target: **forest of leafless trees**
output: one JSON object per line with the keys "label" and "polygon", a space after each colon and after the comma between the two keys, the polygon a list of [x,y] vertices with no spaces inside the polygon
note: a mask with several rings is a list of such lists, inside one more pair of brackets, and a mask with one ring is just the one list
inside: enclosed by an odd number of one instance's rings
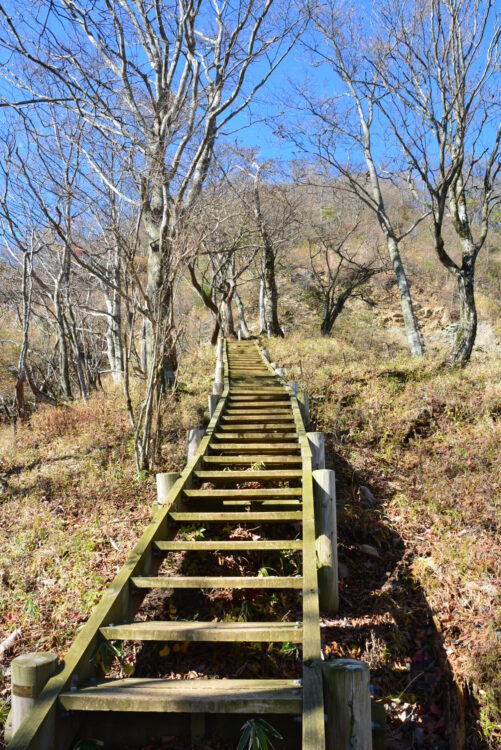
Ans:
{"label": "forest of leafless trees", "polygon": [[[424,224],[431,229],[435,263],[442,266],[457,284],[460,318],[448,365],[466,366],[476,338],[475,267],[500,198],[499,20],[492,0],[381,0],[372,6],[371,24],[354,7],[334,2],[303,3],[292,0],[100,0],[11,0],[0,3],[1,116],[0,201],[2,304],[16,315],[20,345],[12,401],[3,405],[12,417],[24,418],[28,388],[37,400],[56,403],[87,397],[108,376],[124,387],[139,471],[154,464],[160,407],[165,392],[175,388],[179,354],[196,296],[212,322],[206,338],[285,335],[280,315],[280,273],[293,247],[305,247],[312,286],[320,307],[319,332],[329,336],[348,299],[367,296],[370,280],[382,272],[394,274],[410,356],[425,354],[401,243]],[[244,125],[260,115],[257,102],[265,93],[278,115],[273,127],[276,149],[294,147],[295,158],[288,161],[261,157],[260,144],[239,141]],[[322,87],[295,78],[286,102],[274,89],[275,75],[299,49],[312,71],[322,71]],[[405,196],[409,210],[404,224],[387,198],[391,190]],[[259,321],[252,326],[244,302],[255,298]],[[365,221],[374,223],[371,234],[358,231]]]}

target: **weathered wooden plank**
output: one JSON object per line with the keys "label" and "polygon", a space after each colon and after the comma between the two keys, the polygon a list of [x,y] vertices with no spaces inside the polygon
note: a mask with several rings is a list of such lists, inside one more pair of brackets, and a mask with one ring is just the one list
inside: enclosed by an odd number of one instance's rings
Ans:
{"label": "weathered wooden plank", "polygon": [[244,408],[234,409],[230,408],[226,409],[223,416],[226,417],[230,417],[247,416],[257,418],[257,417],[284,416],[290,416],[292,413],[290,405],[284,402],[284,405],[280,408],[274,405],[273,409],[268,409],[265,407],[262,409],[248,409]]}
{"label": "weathered wooden plank", "polygon": [[152,576],[133,577],[132,582],[136,588],[157,589],[239,589],[247,588],[254,589],[302,589],[303,581],[301,576],[294,577],[272,576],[255,577],[235,576]]}
{"label": "weathered wooden plank", "polygon": [[106,711],[135,712],[172,712],[241,713],[259,714],[274,713],[301,714],[302,694],[300,682],[291,680],[175,680],[139,678],[130,678],[121,680],[109,680],[72,692],[65,692],[60,697],[60,704],[65,710],[102,712]]}
{"label": "weathered wooden plank", "polygon": [[285,423],[267,422],[251,423],[253,424],[237,423],[226,424],[222,421],[219,425],[218,428],[220,432],[237,432],[251,430],[253,431],[258,430],[264,432],[271,432],[275,433],[280,432],[293,432],[295,425],[291,417]]}
{"label": "weathered wooden plank", "polygon": [[185,540],[163,541],[159,541],[155,543],[156,549],[167,552],[172,551],[241,551],[248,552],[274,550],[302,550],[302,539],[296,539],[294,540],[228,540],[215,540],[191,541]]}
{"label": "weathered wooden plank", "polygon": [[223,415],[222,420],[223,425],[234,423],[241,424],[248,423],[251,428],[253,427],[253,423],[257,423],[261,424],[272,423],[276,424],[285,422],[293,424],[293,418],[292,413],[290,410],[281,414],[263,414],[261,413],[256,415],[250,414],[242,415],[244,414],[237,415],[227,414]]}
{"label": "weathered wooden plank", "polygon": [[300,456],[268,455],[253,455],[211,456],[205,456],[203,459],[203,464],[224,466],[239,465],[253,465],[257,464],[270,465],[282,465],[286,466],[303,464]]}
{"label": "weathered wooden plank", "polygon": [[279,441],[275,443],[211,443],[211,449],[214,451],[218,451],[231,453],[238,452],[246,452],[253,451],[260,452],[265,451],[267,453],[284,451],[297,453],[296,452],[300,451],[300,447],[299,443],[286,443]]}
{"label": "weathered wooden plank", "polygon": [[288,488],[264,488],[242,489],[208,489],[184,490],[183,496],[190,499],[255,499],[259,499],[290,498],[295,499],[302,498],[302,488]]}
{"label": "weathered wooden plank", "polygon": [[302,643],[302,629],[300,623],[288,622],[212,622],[190,621],[147,621],[106,627],[101,629],[101,633],[107,640],[167,641],[216,642],[281,642]]}
{"label": "weathered wooden plank", "polygon": [[227,405],[227,409],[244,409],[261,410],[270,407],[286,407],[290,408],[290,396],[288,399],[276,400],[256,400],[253,398],[247,401],[239,401],[233,402],[228,398]]}
{"label": "weathered wooden plank", "polygon": [[260,395],[257,402],[258,397],[253,393],[249,393],[245,395],[237,395],[231,396],[230,403],[233,405],[243,405],[259,403],[261,405],[271,403],[290,403],[290,395],[284,390],[282,395],[278,394]]}
{"label": "weathered wooden plank", "polygon": [[198,471],[194,472],[195,477],[202,482],[251,482],[280,481],[287,481],[300,478],[302,477],[302,470],[290,469],[270,470],[266,469],[261,471],[255,471],[251,470],[243,471],[234,470],[226,471]]}
{"label": "weathered wooden plank", "polygon": [[283,388],[254,388],[251,390],[248,388],[242,388],[241,390],[238,388],[231,388],[231,401],[237,401],[241,397],[253,396],[254,398],[257,396],[278,396],[287,395]]}
{"label": "weathered wooden plank", "polygon": [[242,443],[246,440],[250,442],[256,442],[260,441],[265,442],[271,442],[276,441],[287,442],[297,438],[298,436],[296,432],[279,433],[267,432],[253,432],[216,432],[214,436],[216,439],[226,441],[234,441]]}
{"label": "weathered wooden plank", "polygon": [[273,511],[263,512],[259,511],[233,512],[176,512],[169,513],[169,518],[174,522],[184,523],[193,522],[218,522],[225,523],[232,521],[243,523],[252,522],[287,522],[292,521],[296,522],[302,520],[302,511]]}
{"label": "weathered wooden plank", "polygon": [[[301,500],[283,499],[252,499],[250,500],[224,500],[216,501],[217,506],[224,511],[234,511],[240,508],[243,512],[254,509],[269,511],[292,510],[300,510],[302,506]],[[211,506],[210,510],[216,510]]]}

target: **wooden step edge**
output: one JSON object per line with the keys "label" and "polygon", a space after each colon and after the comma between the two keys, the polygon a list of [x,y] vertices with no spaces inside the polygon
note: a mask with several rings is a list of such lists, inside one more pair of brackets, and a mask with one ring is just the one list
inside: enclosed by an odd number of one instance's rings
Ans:
{"label": "wooden step edge", "polygon": [[240,523],[253,522],[261,522],[265,523],[270,522],[302,522],[303,511],[274,511],[262,512],[258,511],[238,512],[177,512],[170,512],[168,517],[172,522],[179,523],[197,522],[206,523],[210,522],[221,523],[225,523],[232,521]]}
{"label": "wooden step edge", "polygon": [[302,576],[291,577],[283,576],[269,576],[257,577],[235,576],[144,576],[131,578],[132,584],[138,589],[276,589],[302,589],[303,585]]}
{"label": "wooden step edge", "polygon": [[227,401],[226,409],[236,409],[257,410],[268,408],[269,406],[292,409],[290,400],[272,401],[267,400],[259,401],[254,400],[248,401],[238,401],[232,403],[229,398]]}
{"label": "wooden step edge", "polygon": [[115,641],[133,640],[138,641],[173,642],[265,642],[274,643],[281,642],[302,643],[302,630],[301,623],[285,622],[230,622],[172,621],[149,621],[103,627],[100,632],[106,640]]}
{"label": "wooden step edge", "polygon": [[196,499],[197,498],[220,499],[241,499],[264,498],[269,499],[282,498],[298,498],[302,497],[302,488],[298,487],[288,487],[284,488],[280,487],[278,488],[268,488],[220,489],[191,489],[183,491],[183,497]]}
{"label": "wooden step edge", "polygon": [[301,447],[299,443],[291,443],[278,442],[270,444],[262,443],[246,443],[242,444],[236,443],[216,443],[212,442],[210,445],[211,450],[232,452],[237,451],[248,451],[252,450],[273,451],[274,453],[279,450],[290,451],[300,451]]}
{"label": "wooden step edge", "polygon": [[243,513],[250,511],[273,511],[290,510],[292,511],[301,510],[303,506],[299,500],[291,499],[250,498],[246,500],[218,499],[214,500],[208,499],[203,499],[185,500],[183,506],[186,510],[197,511],[235,511],[239,510]]}
{"label": "wooden step edge", "polygon": [[251,482],[255,481],[284,480],[301,478],[303,473],[302,469],[265,469],[256,471],[250,470],[208,471],[202,470],[193,472],[194,477],[201,481],[210,481],[214,480]]}
{"label": "wooden step edge", "polygon": [[247,424],[243,423],[233,423],[229,424],[219,423],[218,428],[217,428],[221,433],[228,432],[241,432],[254,431],[258,430],[263,433],[272,433],[293,432],[295,427],[295,423],[291,418],[284,423],[262,422],[256,423],[252,422]]}
{"label": "wooden step edge", "polygon": [[273,455],[256,455],[219,456],[209,455],[203,456],[203,464],[229,465],[234,464],[247,464],[251,465],[258,464],[282,464],[287,465],[291,464],[298,465],[302,465],[302,460],[301,456]]}
{"label": "wooden step edge", "polygon": [[298,551],[302,551],[302,540],[230,540],[216,541],[212,540],[190,541],[186,540],[164,541],[159,541],[155,542],[155,548],[160,551],[196,551],[240,551],[247,552],[277,550],[281,551],[289,550]]}
{"label": "wooden step edge", "polygon": [[287,433],[260,432],[248,432],[244,431],[235,433],[231,432],[216,432],[214,437],[218,440],[227,441],[244,442],[247,440],[250,442],[256,442],[260,441],[265,442],[288,442],[291,440],[298,439],[298,433],[294,432]]}
{"label": "wooden step edge", "polygon": [[61,693],[59,700],[61,707],[68,711],[118,712],[137,713],[228,713],[261,714],[274,713],[299,715],[302,711],[302,689],[300,680],[233,680],[217,679],[167,680],[159,678],[127,678],[106,680],[97,684]]}

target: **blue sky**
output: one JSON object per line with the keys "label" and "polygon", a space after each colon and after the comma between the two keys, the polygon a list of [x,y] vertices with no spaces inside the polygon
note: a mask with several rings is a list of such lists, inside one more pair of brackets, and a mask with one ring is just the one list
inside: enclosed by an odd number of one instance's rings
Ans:
{"label": "blue sky", "polygon": [[[343,87],[333,74],[330,74],[327,66],[316,67],[311,64],[311,53],[299,42],[289,54],[272,76],[265,87],[258,92],[249,112],[244,112],[228,124],[226,138],[230,141],[237,140],[246,147],[258,148],[261,160],[273,159],[285,162],[302,157],[301,151],[291,142],[274,134],[280,122],[289,127],[294,121],[303,117],[295,106],[298,102],[295,90],[295,86],[302,86],[307,80],[309,88],[318,95],[338,93]],[[357,7],[363,30],[369,34],[376,21],[370,0],[361,0]],[[381,123],[377,129],[376,144],[376,153],[381,156],[384,149],[391,155],[393,147],[392,139],[385,140],[384,128]],[[17,12],[23,13],[23,8],[35,7],[35,0],[7,0],[6,6],[15,17]],[[254,81],[262,71],[261,63],[255,67],[253,74]],[[307,33],[310,39],[318,40],[318,34],[311,29]],[[61,29],[56,22],[50,22],[52,30],[60,33]],[[3,115],[12,115],[12,111],[0,110]],[[0,60],[6,58],[0,49]]]}

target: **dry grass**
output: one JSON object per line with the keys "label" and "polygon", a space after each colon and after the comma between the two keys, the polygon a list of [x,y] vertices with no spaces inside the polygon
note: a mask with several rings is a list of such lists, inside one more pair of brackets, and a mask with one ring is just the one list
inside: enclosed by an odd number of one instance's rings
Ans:
{"label": "dry grass", "polygon": [[473,689],[480,707],[481,730],[494,749],[501,741],[501,683],[500,679],[501,655],[501,573],[500,508],[501,486],[501,357],[478,355],[467,369],[457,372],[447,371],[428,359],[418,364],[403,356],[384,360],[357,352],[343,340],[295,337],[269,343],[273,358],[286,366],[288,377],[300,380],[309,393],[315,427],[326,432],[329,446],[351,469],[352,477],[358,475],[369,481],[376,495],[383,500],[383,508],[413,558],[412,570],[417,583],[424,589],[456,680]]}
{"label": "dry grass", "polygon": [[[121,389],[108,383],[105,391],[94,395],[87,404],[75,403],[68,407],[40,407],[26,424],[20,425],[16,437],[8,426],[0,429],[0,473],[3,489],[0,500],[0,641],[19,627],[22,634],[0,662],[0,700],[0,720],[6,718],[9,692],[9,662],[18,653],[33,650],[52,650],[64,655],[81,623],[85,621],[105,586],[112,579],[150,518],[155,492],[154,474],[136,477],[130,426]],[[163,418],[162,470],[181,469],[185,460],[185,431],[189,426],[202,423],[214,356],[209,346],[185,353],[181,361],[179,398],[166,400]]]}

